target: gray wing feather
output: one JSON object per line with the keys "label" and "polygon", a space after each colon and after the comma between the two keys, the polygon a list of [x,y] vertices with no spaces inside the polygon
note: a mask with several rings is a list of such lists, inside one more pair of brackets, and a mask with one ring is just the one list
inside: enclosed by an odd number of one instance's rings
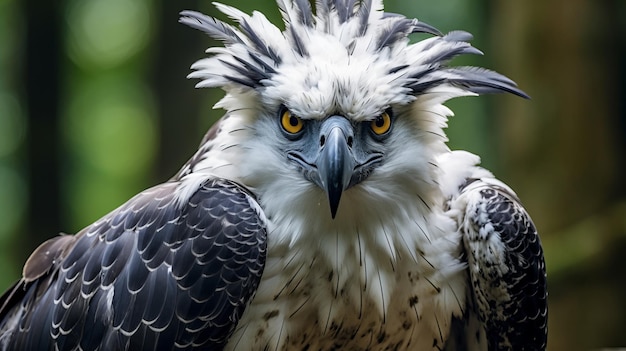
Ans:
{"label": "gray wing feather", "polygon": [[467,200],[465,215],[462,226],[463,242],[467,258],[471,283],[471,293],[474,310],[485,327],[487,341],[489,350],[545,350],[547,335],[547,292],[545,264],[540,240],[533,222],[514,194],[505,185],[498,185],[495,181],[487,183],[482,180],[470,180],[460,192]]}
{"label": "gray wing feather", "polygon": [[[161,350],[195,349],[200,350],[221,350],[233,332],[240,317],[257,288],[264,267],[266,247],[266,223],[251,194],[237,184],[224,180],[212,180],[204,183],[183,207],[175,205],[177,182],[167,183],[145,191],[69,240],[65,235],[44,244],[55,248],[54,240],[60,240],[68,244],[55,251],[50,267],[42,268],[44,264],[35,264],[39,256],[31,256],[28,263],[35,278],[26,277],[0,299],[0,349],[7,350]],[[49,253],[41,259],[51,261]]]}

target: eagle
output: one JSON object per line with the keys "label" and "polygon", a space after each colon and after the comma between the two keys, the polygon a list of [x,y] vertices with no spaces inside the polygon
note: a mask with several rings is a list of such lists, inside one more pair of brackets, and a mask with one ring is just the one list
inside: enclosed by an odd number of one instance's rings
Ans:
{"label": "eagle", "polygon": [[[249,14],[224,4],[214,4],[230,20],[222,21],[194,11],[183,11],[179,21],[222,42],[193,64],[190,78],[198,79],[198,88],[222,88],[226,95],[215,105],[226,114],[208,130],[197,151],[174,177],[139,194],[74,235],[58,235],[38,246],[24,265],[22,278],[0,298],[0,350],[545,350],[547,337],[547,286],[543,251],[535,226],[513,190],[480,166],[479,156],[449,148],[444,130],[452,113],[443,103],[452,98],[490,93],[508,93],[527,98],[512,80],[488,69],[450,65],[451,60],[460,55],[482,53],[469,43],[473,36],[463,31],[441,32],[431,25],[399,14],[384,12],[382,0],[315,0],[277,0],[285,28],[279,28],[258,11]],[[413,33],[421,33],[422,40],[409,41]]]}

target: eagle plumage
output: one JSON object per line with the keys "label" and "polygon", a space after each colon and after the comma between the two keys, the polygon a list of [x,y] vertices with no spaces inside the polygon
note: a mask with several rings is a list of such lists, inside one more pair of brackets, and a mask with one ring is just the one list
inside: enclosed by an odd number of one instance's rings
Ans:
{"label": "eagle plumage", "polygon": [[[449,66],[449,61],[460,54],[482,54],[468,43],[472,35],[458,30],[444,35],[428,24],[385,11],[381,0],[316,0],[315,13],[307,0],[277,0],[286,26],[282,31],[258,11],[250,15],[227,5],[215,4],[236,26],[193,11],[182,11],[180,21],[223,42],[223,46],[208,49],[209,56],[196,62],[189,77],[199,79],[198,87],[221,87],[227,94],[216,106],[227,112],[209,131],[195,154],[172,179],[139,194],[75,235],[60,235],[42,244],[26,262],[22,278],[0,298],[0,350],[546,350],[547,294],[544,258],[536,227],[512,190],[480,166],[477,155],[448,149],[444,130],[451,111],[442,104],[455,97],[504,92],[527,97],[509,78],[483,68]],[[410,44],[408,37],[414,33],[427,33],[432,37]]]}

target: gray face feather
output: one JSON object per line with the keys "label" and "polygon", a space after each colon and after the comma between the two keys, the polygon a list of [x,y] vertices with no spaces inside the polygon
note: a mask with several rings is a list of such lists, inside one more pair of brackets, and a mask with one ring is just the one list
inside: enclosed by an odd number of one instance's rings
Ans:
{"label": "gray face feather", "polygon": [[298,134],[292,135],[287,134],[286,137],[293,139],[286,151],[288,158],[297,165],[305,178],[316,184],[326,192],[330,204],[331,216],[335,218],[343,191],[363,181],[380,163],[384,157],[384,141],[389,135],[389,131],[380,136],[372,132],[366,123],[353,124],[342,116],[331,116],[321,121],[314,120],[308,122]]}

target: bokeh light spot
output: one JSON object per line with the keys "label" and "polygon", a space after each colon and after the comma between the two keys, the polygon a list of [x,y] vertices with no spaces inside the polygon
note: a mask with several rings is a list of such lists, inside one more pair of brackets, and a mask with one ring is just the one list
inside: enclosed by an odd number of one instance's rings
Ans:
{"label": "bokeh light spot", "polygon": [[112,67],[125,63],[128,59],[140,52],[149,42],[151,22],[150,10],[144,0],[72,0],[68,6],[66,14],[68,29],[68,54],[75,63],[85,69],[96,69]]}

